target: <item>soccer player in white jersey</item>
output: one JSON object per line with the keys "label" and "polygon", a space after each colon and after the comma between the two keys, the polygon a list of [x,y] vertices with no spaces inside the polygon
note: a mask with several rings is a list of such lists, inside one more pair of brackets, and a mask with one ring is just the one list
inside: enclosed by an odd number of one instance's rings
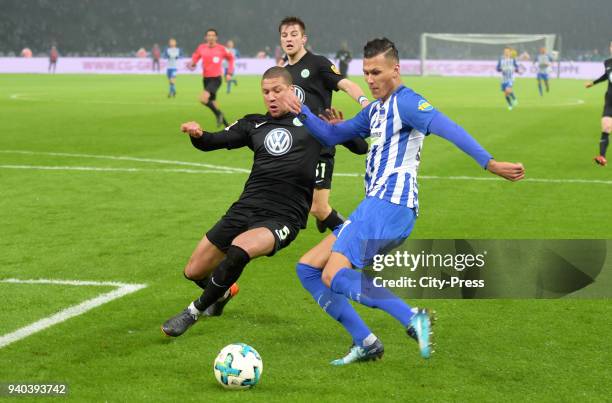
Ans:
{"label": "soccer player in white jersey", "polygon": [[176,96],[176,87],[175,89],[177,67],[177,63],[182,54],[181,48],[177,48],[177,42],[173,37],[169,41],[169,46],[164,51],[163,56],[167,61],[167,76],[169,83],[169,89],[168,98]]}
{"label": "soccer player in white jersey", "polygon": [[411,234],[418,210],[418,191],[416,179],[422,145],[426,135],[434,133],[448,140],[476,160],[480,167],[513,182],[524,178],[524,167],[519,163],[498,162],[463,129],[433,107],[427,100],[402,84],[397,48],[388,38],[370,40],[365,46],[363,68],[366,82],[375,100],[350,120],[332,123],[322,120],[315,115],[292,94],[287,94],[284,101],[314,136],[325,146],[338,144],[356,136],[372,138],[366,163],[365,184],[366,196],[345,223],[303,256],[297,266],[297,273],[301,283],[328,315],[334,318],[351,334],[353,345],[345,357],[332,361],[333,366],[380,358],[384,350],[382,343],[370,330],[350,304],[349,299],[367,306],[382,309],[400,322],[409,336],[418,342],[422,358],[428,358],[430,354],[431,317],[427,309],[412,308],[388,290],[374,286],[371,279],[352,268],[361,269],[372,262],[374,256],[402,243]]}
{"label": "soccer player in white jersey", "polygon": [[537,74],[537,78],[539,94],[543,97],[543,91],[542,82],[544,83],[546,88],[546,92],[549,92],[549,75],[550,69],[552,65],[553,59],[545,47],[542,47],[534,62],[538,70]]}
{"label": "soccer player in white jersey", "polygon": [[504,92],[505,98],[508,104],[508,109],[511,110],[518,105],[518,101],[514,93],[513,89],[514,73],[519,73],[519,67],[514,57],[512,57],[512,49],[506,47],[503,52],[503,56],[499,60],[496,68],[502,75],[501,90]]}

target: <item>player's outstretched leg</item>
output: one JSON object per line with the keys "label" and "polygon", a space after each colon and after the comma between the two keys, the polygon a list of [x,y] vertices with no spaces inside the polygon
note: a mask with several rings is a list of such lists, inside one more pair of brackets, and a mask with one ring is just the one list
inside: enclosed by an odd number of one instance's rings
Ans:
{"label": "player's outstretched leg", "polygon": [[312,296],[317,303],[327,314],[340,323],[351,336],[354,341],[347,355],[341,358],[332,361],[331,365],[344,365],[356,362],[375,360],[381,358],[384,352],[384,348],[382,343],[371,331],[354,309],[345,296],[333,292],[322,283],[321,278],[322,270],[303,263],[299,263],[296,267],[296,271],[302,285]]}
{"label": "player's outstretched leg", "polygon": [[354,301],[366,306],[383,310],[392,316],[402,324],[406,330],[408,334],[418,342],[422,358],[429,358],[431,354],[431,327],[432,319],[429,311],[425,309],[412,308],[401,299],[385,288],[381,287],[376,287],[373,283],[371,278],[355,270],[346,268],[341,268],[333,278],[331,284],[332,291],[340,293],[346,296]]}
{"label": "player's outstretched leg", "polygon": [[240,247],[232,244],[227,250],[226,257],[216,269],[211,276],[204,292],[199,298],[194,301],[184,310],[166,321],[162,326],[162,330],[166,335],[174,337],[180,336],[188,330],[208,308],[216,302],[226,298],[228,291],[231,295],[231,288],[240,276],[244,268],[250,260],[248,253]]}

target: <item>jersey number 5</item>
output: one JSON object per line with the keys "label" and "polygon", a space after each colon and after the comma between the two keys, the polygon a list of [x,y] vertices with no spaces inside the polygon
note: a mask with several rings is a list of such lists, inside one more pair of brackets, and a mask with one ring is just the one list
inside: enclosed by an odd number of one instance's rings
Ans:
{"label": "jersey number 5", "polygon": [[287,226],[284,226],[283,228],[279,230],[275,230],[275,232],[279,239],[282,241],[286,239],[290,232],[290,231]]}

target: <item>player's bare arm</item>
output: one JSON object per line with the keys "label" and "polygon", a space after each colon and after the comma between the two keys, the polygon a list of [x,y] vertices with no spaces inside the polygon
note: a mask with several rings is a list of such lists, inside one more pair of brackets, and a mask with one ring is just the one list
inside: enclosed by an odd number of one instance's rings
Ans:
{"label": "player's bare arm", "polygon": [[360,104],[362,108],[367,106],[370,103],[360,86],[348,79],[343,79],[338,82],[338,88],[345,92]]}

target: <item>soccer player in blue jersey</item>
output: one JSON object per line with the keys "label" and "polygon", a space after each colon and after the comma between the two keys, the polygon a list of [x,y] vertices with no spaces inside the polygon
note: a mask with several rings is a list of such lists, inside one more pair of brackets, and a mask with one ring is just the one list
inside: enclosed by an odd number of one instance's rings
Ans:
{"label": "soccer player in blue jersey", "polygon": [[514,57],[512,57],[512,49],[506,47],[503,52],[503,56],[499,60],[496,68],[502,75],[501,90],[504,92],[505,98],[508,104],[508,109],[511,110],[518,105],[518,101],[514,93],[513,89],[514,73],[519,73],[519,67]]}
{"label": "soccer player in blue jersey", "polygon": [[176,81],[177,64],[178,60],[182,55],[182,52],[180,48],[177,48],[177,44],[175,39],[171,38],[169,41],[169,46],[164,51],[163,56],[167,61],[167,68],[166,72],[169,83],[169,89],[168,98],[176,96],[176,89],[175,85]]}
{"label": "soccer player in blue jersey", "polygon": [[417,341],[423,358],[428,358],[430,354],[431,317],[427,309],[412,308],[385,288],[377,288],[368,277],[353,268],[361,269],[372,262],[373,257],[398,245],[410,235],[416,219],[419,204],[416,178],[424,137],[431,133],[445,138],[473,158],[483,168],[512,182],[524,178],[524,167],[519,163],[498,162],[463,129],[436,109],[424,98],[402,84],[401,79],[398,52],[393,42],[386,38],[371,40],[365,45],[363,67],[366,82],[375,100],[350,120],[330,123],[317,117],[291,93],[284,96],[288,107],[324,146],[339,144],[357,136],[372,139],[366,163],[365,182],[366,197],[343,224],[301,258],[297,266],[297,274],[302,284],[327,314],[342,324],[352,337],[353,343],[348,355],[331,362],[334,366],[380,358],[384,351],[382,344],[355,311],[349,300],[385,311],[401,323],[409,336]]}
{"label": "soccer player in blue jersey", "polygon": [[549,92],[549,72],[552,65],[553,59],[547,51],[545,47],[542,47],[534,62],[538,69],[537,78],[539,94],[543,97],[543,91],[542,82],[544,83],[546,88],[546,92]]}
{"label": "soccer player in blue jersey", "polygon": [[[226,59],[224,59],[223,62],[224,77],[226,77],[226,94],[230,94],[232,84],[238,86],[235,71],[233,75],[229,75],[228,72],[229,65]],[[239,50],[235,46],[233,40],[228,40],[225,45],[228,51],[232,53],[235,61],[241,57]],[[227,81],[227,77],[231,78]]]}

